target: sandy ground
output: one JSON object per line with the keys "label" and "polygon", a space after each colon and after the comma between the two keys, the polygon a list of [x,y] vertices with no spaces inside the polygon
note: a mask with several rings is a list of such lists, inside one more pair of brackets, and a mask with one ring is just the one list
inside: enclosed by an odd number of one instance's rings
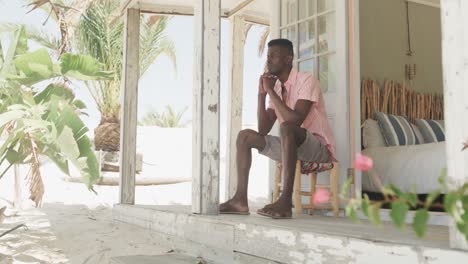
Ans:
{"label": "sandy ground", "polygon": [[[146,230],[112,221],[112,206],[118,202],[118,186],[95,186],[97,195],[87,190],[84,184],[64,181],[67,176],[62,173],[50,162],[45,162],[41,167],[45,190],[42,208],[34,208],[28,200],[27,188],[23,189],[23,210],[16,212],[8,208],[6,218],[0,226],[0,234],[20,224],[25,224],[29,229],[20,228],[0,238],[0,264],[19,263],[109,263],[110,257],[141,254],[146,255],[161,254],[172,250]],[[176,133],[191,134],[189,129],[176,131],[163,130],[161,137],[154,137],[155,131],[150,131],[146,137],[143,133],[140,139],[147,144],[140,143],[139,149],[143,154],[143,173],[164,179],[171,178],[183,179],[190,178],[191,151],[181,151],[184,145],[190,144],[189,139],[175,146],[163,136]],[[156,205],[191,205],[191,181],[178,184],[136,187],[136,203]],[[250,207],[265,204],[268,185],[268,176],[267,160],[254,152],[254,165],[249,190]],[[10,173],[0,180],[0,207],[9,203],[4,200],[13,201],[14,176]],[[224,200],[225,159],[222,154],[220,167],[221,175],[220,198]],[[23,178],[26,174],[28,169],[23,167],[20,171]],[[162,154],[161,149],[166,150]]]}
{"label": "sandy ground", "polygon": [[129,225],[112,221],[112,210],[108,207],[100,207],[92,209],[82,205],[46,204],[41,210],[31,209],[23,211],[14,217],[7,217],[5,221],[0,227],[0,232],[22,223],[27,224],[28,230],[21,228],[5,236],[0,239],[0,264],[20,263],[109,263],[109,259],[114,256],[135,255],[141,254],[145,255],[162,254],[171,250],[163,245],[159,244],[152,234],[142,229]]}

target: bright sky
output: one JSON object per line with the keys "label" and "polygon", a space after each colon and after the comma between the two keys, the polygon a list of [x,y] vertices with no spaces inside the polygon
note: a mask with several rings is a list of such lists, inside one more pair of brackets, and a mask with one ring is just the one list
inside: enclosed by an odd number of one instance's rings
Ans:
{"label": "bright sky", "polygon": [[[168,24],[167,35],[175,42],[178,69],[177,74],[173,69],[170,60],[164,56],[160,56],[140,80],[138,105],[139,104],[138,114],[141,116],[150,109],[163,110],[166,105],[171,105],[177,112],[185,107],[189,107],[184,116],[185,121],[192,119],[191,107],[192,103],[193,73],[193,48],[194,26],[192,17],[183,16],[172,18]],[[262,73],[265,57],[259,58],[257,54],[258,43],[264,27],[255,26],[250,31],[246,41],[245,49],[244,82],[244,97],[243,124],[256,124],[257,86],[258,76]],[[0,23],[23,23],[58,35],[58,29],[54,24],[49,22],[45,26],[41,25],[46,19],[47,15],[41,11],[36,11],[26,14],[28,9],[24,7],[24,0],[14,0],[4,1],[0,0],[2,7],[0,11]],[[223,20],[221,32],[221,121],[223,127],[227,121],[227,102],[229,46],[229,21]],[[89,117],[83,117],[85,122],[92,131],[97,126],[100,116],[90,95],[86,88],[77,86],[74,90],[78,97],[87,103]],[[32,49],[38,48],[31,45]]]}

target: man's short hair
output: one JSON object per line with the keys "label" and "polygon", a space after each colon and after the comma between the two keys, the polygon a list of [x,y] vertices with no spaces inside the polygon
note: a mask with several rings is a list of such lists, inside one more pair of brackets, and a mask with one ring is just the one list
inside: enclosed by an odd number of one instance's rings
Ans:
{"label": "man's short hair", "polygon": [[279,38],[281,39],[274,39],[270,41],[269,40],[268,47],[274,46],[278,46],[286,48],[289,54],[293,56],[294,56],[293,45],[291,41],[287,39],[283,39]]}

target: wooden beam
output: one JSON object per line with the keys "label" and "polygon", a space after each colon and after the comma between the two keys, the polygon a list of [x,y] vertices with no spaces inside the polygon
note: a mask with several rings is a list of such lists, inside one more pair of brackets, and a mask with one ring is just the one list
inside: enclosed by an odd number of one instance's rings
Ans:
{"label": "wooden beam", "polygon": [[430,7],[439,8],[440,8],[440,4],[437,3],[433,1],[421,0],[405,0],[408,2],[422,5]]}
{"label": "wooden beam", "polygon": [[235,7],[228,11],[224,13],[226,16],[228,18],[235,15],[236,14],[246,7],[255,0],[244,0],[240,2],[235,6]]}
{"label": "wooden beam", "polygon": [[194,9],[193,7],[183,6],[176,6],[164,5],[156,4],[144,3],[140,3],[139,6],[141,13],[148,13],[166,15],[174,15],[193,16],[194,14]]}
{"label": "wooden beam", "polygon": [[[444,88],[444,100],[447,170],[447,175],[450,183],[453,183],[453,188],[459,187],[468,182],[468,150],[461,151],[464,142],[468,141],[468,123],[466,118],[468,115],[468,93],[466,92],[468,85],[468,2],[465,0],[441,0],[442,43],[442,57]],[[452,220],[449,225],[450,235],[450,244],[452,248],[463,249],[468,249],[468,244],[465,238],[456,228],[456,224]]]}
{"label": "wooden beam", "polygon": [[219,197],[219,171],[220,149],[219,141],[220,105],[220,0],[198,0],[195,5],[195,15],[194,19],[195,23],[194,60],[195,64],[194,71],[193,134],[193,165],[192,200],[192,212],[195,213],[209,215],[214,215],[218,214]]}
{"label": "wooden beam", "polygon": [[[181,6],[169,5],[153,4],[144,2],[140,2],[137,0],[126,0],[120,7],[117,11],[112,14],[109,19],[111,24],[113,24],[122,16],[124,12],[127,8],[131,8],[140,9],[140,12],[143,13],[165,15],[175,15],[190,16],[194,15],[194,8],[190,6]],[[268,18],[263,17],[251,12],[248,12],[243,14],[245,22],[255,24],[269,26],[270,22]],[[221,18],[228,18],[235,14],[228,13],[233,11],[234,9],[229,10],[221,10]]]}
{"label": "wooden beam", "polygon": [[230,199],[235,193],[237,186],[236,143],[238,134],[242,127],[242,112],[243,90],[244,53],[245,35],[245,22],[242,16],[236,15],[230,18],[231,22],[230,43],[230,62],[228,98],[228,124],[226,167],[226,199]]}
{"label": "wooden beam", "polygon": [[120,176],[120,204],[135,204],[135,184],[136,162],[137,103],[139,74],[139,65],[140,9],[129,8],[125,10],[124,45],[124,54],[122,80],[121,139],[120,142],[120,159],[119,161],[121,169]]}

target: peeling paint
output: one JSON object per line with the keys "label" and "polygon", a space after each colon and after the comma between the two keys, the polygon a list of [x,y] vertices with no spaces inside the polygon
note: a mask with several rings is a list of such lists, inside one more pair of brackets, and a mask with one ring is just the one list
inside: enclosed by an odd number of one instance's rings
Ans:
{"label": "peeling paint", "polygon": [[343,241],[342,239],[327,237],[320,236],[322,237],[317,237],[317,241],[315,243],[324,247],[339,248],[343,248]]}
{"label": "peeling paint", "polygon": [[294,262],[292,263],[303,263],[305,259],[305,257],[304,253],[297,251],[291,251],[290,250],[289,255],[292,259],[290,260]]}
{"label": "peeling paint", "polygon": [[209,105],[208,106],[208,110],[214,113],[217,113],[218,111],[218,104],[211,104]]}
{"label": "peeling paint", "polygon": [[263,232],[263,233],[266,237],[271,238],[276,238],[279,242],[288,246],[294,246],[296,241],[296,237],[294,233],[290,231],[278,230],[272,229],[274,230],[264,231]]}

